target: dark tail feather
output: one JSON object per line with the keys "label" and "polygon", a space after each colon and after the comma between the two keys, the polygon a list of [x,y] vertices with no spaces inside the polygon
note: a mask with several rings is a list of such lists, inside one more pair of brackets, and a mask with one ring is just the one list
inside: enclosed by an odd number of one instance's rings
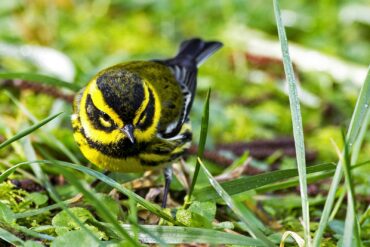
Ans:
{"label": "dark tail feather", "polygon": [[224,45],[220,42],[216,41],[210,41],[206,42],[198,38],[194,38],[194,39],[187,40],[181,43],[179,51],[175,58],[175,60],[180,61],[191,64],[195,62],[198,68],[209,56],[210,56],[223,46]]}
{"label": "dark tail feather", "polygon": [[172,137],[177,135],[181,129],[183,124],[188,118],[189,113],[194,99],[197,82],[197,68],[210,56],[222,47],[222,43],[215,41],[204,41],[198,38],[187,40],[181,43],[180,48],[178,54],[174,58],[163,60],[153,60],[163,64],[170,68],[181,87],[183,91],[184,99],[184,107],[182,116],[180,118],[176,127],[168,132],[163,134],[164,137]]}

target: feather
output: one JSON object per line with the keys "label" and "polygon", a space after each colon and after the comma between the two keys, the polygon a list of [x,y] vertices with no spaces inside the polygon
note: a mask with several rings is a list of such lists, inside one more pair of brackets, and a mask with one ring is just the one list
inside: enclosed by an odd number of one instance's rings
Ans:
{"label": "feather", "polygon": [[192,106],[195,94],[197,83],[197,71],[199,66],[210,56],[222,47],[222,43],[215,41],[204,41],[198,38],[192,38],[194,39],[187,40],[181,43],[180,48],[177,55],[173,58],[165,60],[154,60],[157,62],[164,64],[168,66],[181,86],[184,97],[183,113],[177,124],[175,128],[171,127],[163,134],[170,137],[177,134],[181,128],[181,126],[188,118],[189,113]]}

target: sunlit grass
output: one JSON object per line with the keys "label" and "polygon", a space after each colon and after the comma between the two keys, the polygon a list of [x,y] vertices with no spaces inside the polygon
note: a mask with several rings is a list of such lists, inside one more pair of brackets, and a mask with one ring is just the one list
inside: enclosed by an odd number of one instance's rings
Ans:
{"label": "sunlit grass", "polygon": [[274,0],[274,9],[279,37],[283,58],[283,63],[289,90],[289,97],[294,138],[295,142],[295,148],[297,163],[299,177],[299,181],[301,197],[303,221],[305,245],[309,247],[311,246],[310,223],[309,206],[307,190],[307,183],[306,166],[305,151],[303,127],[299,100],[297,91],[297,84],[293,67],[290,57],[287,39],[281,17],[278,0]]}
{"label": "sunlit grass", "polygon": [[[357,159],[360,150],[358,147],[361,146],[364,136],[363,134],[359,136],[359,133],[363,133],[367,128],[367,123],[369,111],[368,110],[370,102],[370,68],[369,68],[364,84],[361,90],[357,100],[356,106],[352,115],[351,122],[346,135],[346,140],[348,145],[348,153],[350,153]],[[335,198],[338,187],[343,175],[343,164],[342,160],[339,160],[338,163],[325,204],[320,220],[319,227],[315,234],[314,242],[314,246],[320,246],[323,234],[328,223],[329,217],[331,213]],[[352,159],[351,161],[352,165],[357,160]],[[354,151],[351,150],[353,146],[357,147]]]}
{"label": "sunlit grass", "polygon": [[[369,119],[370,87],[369,73],[361,90],[344,143],[344,150],[337,152],[341,159],[336,166],[330,160],[318,160],[322,164],[306,167],[304,137],[312,135],[312,127],[318,136],[331,119],[320,116],[328,113],[322,109],[300,109],[294,73],[304,80],[304,88],[322,98],[323,108],[328,104],[340,118],[343,125],[345,115],[356,97],[352,91],[344,95],[349,86],[338,86],[326,75],[316,76],[298,70],[294,71],[289,55],[287,41],[277,1],[267,3],[268,11],[260,7],[260,3],[249,3],[246,12],[253,27],[268,27],[270,35],[276,33],[271,23],[275,12],[284,65],[289,87],[291,120],[286,95],[279,90],[276,81],[283,79],[280,65],[263,64],[268,57],[263,58],[255,69],[247,58],[249,51],[225,43],[225,49],[200,71],[198,96],[206,96],[194,103],[192,125],[200,128],[200,138],[196,157],[191,157],[192,162],[187,161],[182,175],[191,182],[190,188],[185,188],[175,180],[171,190],[174,202],[169,209],[161,209],[157,203],[144,198],[148,190],[160,186],[155,176],[149,188],[130,190],[113,178],[91,167],[71,145],[67,145],[67,139],[57,138],[53,131],[43,127],[61,114],[51,114],[40,121],[31,113],[44,105],[36,100],[38,105],[26,108],[24,98],[30,96],[37,99],[38,95],[24,94],[20,88],[0,96],[0,105],[5,113],[0,123],[7,137],[0,145],[2,167],[7,167],[0,176],[0,182],[20,181],[24,178],[30,178],[42,185],[46,191],[38,192],[47,195],[48,202],[42,205],[31,204],[26,210],[13,212],[11,208],[0,200],[0,239],[17,246],[30,245],[67,245],[74,241],[83,241],[88,245],[128,245],[155,244],[162,246],[197,242],[214,245],[275,246],[281,242],[303,246],[303,237],[307,247],[311,245],[310,239],[314,235],[314,247],[343,241],[344,246],[361,246],[361,241],[368,238],[359,230],[368,220],[368,212],[355,199],[357,169],[364,169],[370,161],[358,162],[362,150]],[[217,39],[226,26],[245,18],[245,3],[239,1],[199,2],[196,9],[188,2],[155,4],[151,2],[103,3],[98,2],[71,9],[67,6],[59,7],[77,13],[82,24],[73,28],[73,17],[65,23],[50,22],[47,29],[56,30],[60,24],[65,34],[55,47],[61,47],[71,54],[76,65],[77,81],[87,81],[96,68],[125,60],[154,58],[171,54],[177,42],[188,36],[199,36]],[[204,152],[215,148],[218,142],[250,141],[245,137],[261,138],[291,135],[290,123],[292,121],[298,170],[280,160],[281,154],[265,162],[253,160],[247,169],[257,169],[259,174],[231,176],[227,182],[216,181],[217,172],[231,174],[234,168],[218,166],[213,173],[213,164],[203,157]],[[305,40],[315,47],[326,32],[325,25],[317,25],[310,20],[316,15],[303,16],[308,12],[304,3],[284,6],[288,15],[294,13],[302,26],[290,23],[287,27],[290,40]],[[23,80],[56,88],[62,92],[77,92],[83,83],[69,83],[54,77],[36,73],[1,71],[0,80]],[[287,220],[286,214],[271,214],[275,209],[265,205],[265,199],[285,201],[300,186],[303,227],[302,233],[298,209],[287,211],[294,220]],[[326,188],[320,187],[319,195],[308,198],[306,186],[329,178],[333,178],[327,198],[320,197]],[[337,5],[320,4],[320,24],[329,23],[336,12]],[[60,234],[65,226],[56,227],[51,220],[57,215],[65,212],[74,228],[69,228],[65,235]],[[340,219],[346,231],[341,235],[325,228],[332,219]],[[117,193],[103,194],[111,199],[108,203],[101,198],[102,191],[90,184],[95,179]],[[321,155],[329,149],[321,143],[313,143],[306,137],[308,143]],[[92,213],[87,220],[77,213],[80,208]],[[221,151],[219,156],[235,160],[237,155]],[[68,126],[67,119],[63,118],[53,129]],[[304,30],[305,25],[316,27],[313,36]],[[109,5],[114,6],[115,21],[110,19]],[[66,180],[60,184],[49,182],[57,176]],[[315,217],[309,217],[308,199],[317,202],[309,208]],[[333,37],[326,41],[331,44],[338,43],[337,37]],[[104,25],[104,35],[95,30]],[[361,36],[352,29],[354,40]],[[190,10],[194,18],[184,18]],[[205,95],[210,85],[214,93]],[[110,203],[121,209],[117,214]],[[22,30],[27,30],[27,24],[23,22]],[[331,16],[322,16],[327,9]],[[323,240],[324,233],[332,238]],[[32,5],[31,11],[37,10],[38,6]],[[321,210],[323,201],[326,206],[321,214]],[[333,133],[342,126],[334,126]],[[312,235],[310,229],[319,229]],[[124,18],[116,13],[125,12]],[[339,49],[348,56],[346,49]],[[323,157],[334,157],[325,153]],[[20,121],[19,131],[15,128]],[[299,12],[291,12],[298,7]],[[16,198],[21,202],[25,198]],[[18,13],[18,21],[22,19]]]}

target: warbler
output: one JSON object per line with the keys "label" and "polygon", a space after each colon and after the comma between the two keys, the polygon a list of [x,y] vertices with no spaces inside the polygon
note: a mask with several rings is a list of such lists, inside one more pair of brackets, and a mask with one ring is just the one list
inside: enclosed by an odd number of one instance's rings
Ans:
{"label": "warbler", "polygon": [[215,41],[206,42],[198,38],[194,38],[181,43],[179,51],[174,58],[162,60],[136,61],[118,64],[98,72],[91,80],[75,97],[73,106],[72,123],[75,139],[84,156],[95,165],[109,171],[134,172],[140,172],[164,167],[165,184],[162,207],[166,206],[167,196],[172,176],[171,162],[179,158],[190,146],[192,134],[189,116],[196,91],[197,81],[197,68],[210,56],[222,47],[222,43]]}

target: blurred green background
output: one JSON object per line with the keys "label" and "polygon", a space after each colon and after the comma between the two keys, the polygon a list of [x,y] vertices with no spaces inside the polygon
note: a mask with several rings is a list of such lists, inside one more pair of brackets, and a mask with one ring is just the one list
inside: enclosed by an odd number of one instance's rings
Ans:
{"label": "blurred green background", "polygon": [[[210,40],[221,40],[225,47],[201,67],[198,83],[198,94],[192,115],[196,141],[199,127],[202,104],[206,91],[210,86],[213,91],[211,102],[211,123],[208,147],[212,148],[217,143],[228,143],[291,136],[291,122],[287,96],[284,91],[284,72],[275,48],[279,48],[272,5],[270,1],[221,0],[215,1],[160,1],[148,0],[132,1],[105,0],[85,1],[61,0],[33,0],[25,1],[16,0],[0,2],[0,66],[3,71],[29,71],[50,74],[83,86],[99,69],[124,61],[143,59],[164,58],[173,56],[182,40],[197,36]],[[290,44],[299,46],[303,53],[296,56],[292,55],[297,75],[302,86],[302,109],[306,140],[309,149],[316,151],[320,162],[335,160],[336,154],[330,139],[341,142],[340,131],[348,126],[350,118],[370,57],[370,13],[368,0],[335,1],[331,0],[315,1],[281,1],[282,12]],[[42,95],[37,97],[28,97],[24,100],[36,116],[43,117],[49,114],[55,99]],[[1,112],[10,115],[14,112],[7,97],[2,97]],[[35,46],[49,47],[54,50],[37,50]],[[361,159],[366,159],[368,152],[363,151]],[[70,105],[64,105],[65,109],[70,113]],[[55,50],[61,52],[51,56]],[[370,150],[367,143],[364,150]],[[67,119],[65,129],[69,128]]]}

